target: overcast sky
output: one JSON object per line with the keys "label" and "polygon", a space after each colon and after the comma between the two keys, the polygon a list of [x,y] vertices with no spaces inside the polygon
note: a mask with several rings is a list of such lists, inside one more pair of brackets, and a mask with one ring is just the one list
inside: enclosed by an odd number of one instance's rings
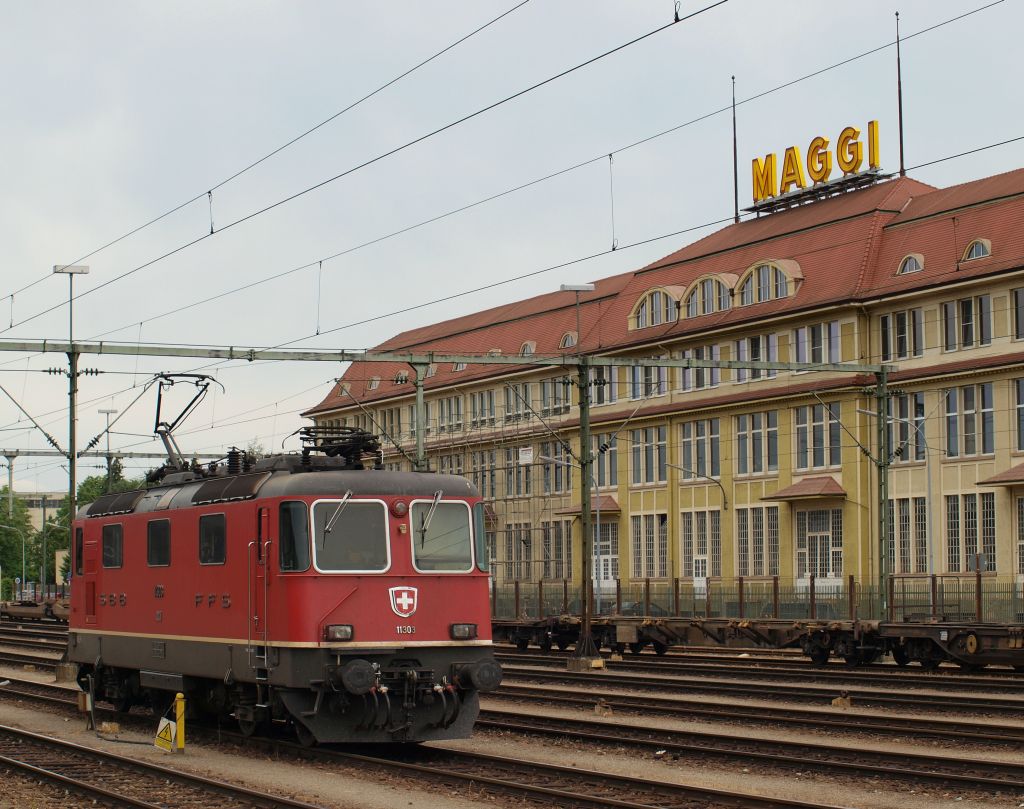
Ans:
{"label": "overcast sky", "polygon": [[[75,338],[172,343],[365,348],[402,330],[635,268],[707,233],[709,228],[633,248],[632,244],[732,216],[731,118],[719,113],[624,151],[619,149],[728,106],[731,74],[737,79],[741,207],[751,203],[750,158],[826,136],[878,119],[883,168],[899,168],[893,46],[744,104],[744,100],[894,40],[897,8],[904,37],[984,5],[983,0],[838,3],[731,0],[582,69],[89,293],[94,288],[210,232],[208,189],[518,4],[506,2],[18,2],[3,0],[0,43],[0,338],[67,339],[67,278],[50,276],[52,264],[71,262],[187,200],[201,197],[171,216],[84,260],[92,272],[76,279]],[[529,1],[487,28],[213,193],[212,216],[218,229],[672,21],[673,2]],[[1024,134],[1019,55],[1024,10],[1018,0],[1008,0],[902,44],[907,166],[911,166]],[[254,441],[274,449],[302,423],[297,412],[320,401],[343,368],[321,364],[211,364],[227,393],[212,395],[178,433],[183,450],[213,452]],[[196,361],[86,356],[81,365],[106,372],[81,379],[79,447],[102,429],[101,407],[125,410],[154,372],[195,370]],[[37,371],[67,365],[63,356],[0,353],[0,383],[66,447],[66,379]],[[1024,166],[1024,141],[910,172],[925,183],[948,185]],[[155,398],[151,390],[123,417],[112,447],[158,450],[151,437]],[[17,489],[60,489],[68,480],[59,459],[22,457],[15,464]],[[608,153],[613,152],[615,254],[393,316],[395,312],[609,249],[613,241]],[[46,442],[0,393],[0,448],[43,448]],[[553,179],[319,264],[321,260],[543,176],[604,156]],[[317,265],[240,292],[231,290],[310,263]],[[99,473],[95,459],[81,461],[80,475]],[[707,5],[685,0],[683,16]],[[133,461],[129,473],[156,464]]]}

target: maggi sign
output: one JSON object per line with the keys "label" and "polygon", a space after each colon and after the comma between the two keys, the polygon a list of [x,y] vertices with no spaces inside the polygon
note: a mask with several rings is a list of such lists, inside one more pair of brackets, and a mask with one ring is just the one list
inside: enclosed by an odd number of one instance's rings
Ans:
{"label": "maggi sign", "polygon": [[[829,179],[833,168],[833,152],[829,150],[830,142],[826,137],[818,136],[811,141],[807,150],[806,162],[802,159],[800,149],[795,145],[787,148],[783,158],[781,172],[777,171],[777,154],[769,153],[764,159],[754,158],[752,162],[753,196],[755,203],[786,193],[791,190],[808,188],[808,176],[812,184],[824,183]],[[861,133],[858,128],[850,126],[842,130],[837,140],[835,150],[835,161],[846,176],[860,171],[864,158]],[[879,168],[878,121],[869,121],[867,129],[867,156],[869,168],[875,169]]]}

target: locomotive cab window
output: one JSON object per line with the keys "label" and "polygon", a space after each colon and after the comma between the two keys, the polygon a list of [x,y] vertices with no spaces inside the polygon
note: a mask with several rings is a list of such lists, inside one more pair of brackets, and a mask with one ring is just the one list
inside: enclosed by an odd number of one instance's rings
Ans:
{"label": "locomotive cab window", "polygon": [[223,565],[226,560],[226,519],[224,514],[210,514],[199,517],[199,559],[201,565]]}
{"label": "locomotive cab window", "polygon": [[286,501],[281,503],[279,515],[279,565],[281,571],[303,571],[308,569],[310,562],[308,512],[306,503],[301,501]]}
{"label": "locomotive cab window", "polygon": [[389,550],[387,532],[387,513],[385,504],[381,502],[353,501],[347,498],[319,501],[313,506],[314,542],[314,557],[317,570],[328,572],[379,572],[389,568]]}
{"label": "locomotive cab window", "polygon": [[436,507],[433,501],[418,501],[413,504],[410,511],[411,522],[410,526],[414,566],[419,571],[468,572],[472,569],[473,562],[470,523],[470,511],[467,503],[455,502],[437,502]]}
{"label": "locomotive cab window", "polygon": [[102,526],[102,567],[107,568],[120,568],[123,564],[123,526],[119,524],[110,524]]}
{"label": "locomotive cab window", "polygon": [[152,566],[169,566],[171,557],[170,536],[170,520],[154,520],[147,523],[147,565]]}

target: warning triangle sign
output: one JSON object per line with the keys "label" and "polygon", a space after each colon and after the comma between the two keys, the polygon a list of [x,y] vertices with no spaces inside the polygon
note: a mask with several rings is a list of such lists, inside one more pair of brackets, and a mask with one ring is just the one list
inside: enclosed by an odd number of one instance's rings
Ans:
{"label": "warning triangle sign", "polygon": [[165,718],[161,718],[157,733],[153,744],[158,748],[169,752],[172,751],[176,732],[176,723]]}

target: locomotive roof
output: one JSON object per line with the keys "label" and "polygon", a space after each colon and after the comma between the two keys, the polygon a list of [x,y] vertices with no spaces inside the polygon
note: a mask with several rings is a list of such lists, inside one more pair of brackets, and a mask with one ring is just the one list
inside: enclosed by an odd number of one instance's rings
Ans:
{"label": "locomotive roof", "polygon": [[477,497],[477,490],[465,477],[433,473],[343,469],[310,471],[298,474],[278,469],[271,469],[236,475],[194,479],[185,482],[160,485],[148,489],[104,495],[78,512],[79,518],[160,511],[252,499],[256,497],[318,496],[339,497],[349,490],[355,497],[382,496],[431,497],[439,490],[449,497]]}

